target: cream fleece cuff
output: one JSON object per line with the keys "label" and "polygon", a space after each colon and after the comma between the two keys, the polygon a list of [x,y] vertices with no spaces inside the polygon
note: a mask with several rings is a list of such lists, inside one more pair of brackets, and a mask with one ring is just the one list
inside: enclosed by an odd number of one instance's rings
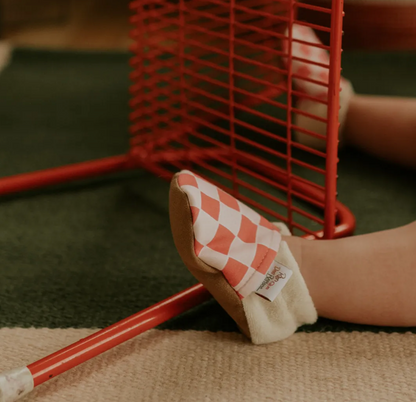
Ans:
{"label": "cream fleece cuff", "polygon": [[[286,242],[282,241],[277,255],[275,261],[292,271],[292,275],[284,287],[273,302],[264,299],[257,294],[253,293],[242,300],[244,310],[250,331],[251,339],[254,344],[264,344],[277,341],[282,340],[290,336],[301,326],[305,324],[313,324],[317,319],[317,312],[299,268]],[[290,234],[284,224],[276,224],[284,235]]]}

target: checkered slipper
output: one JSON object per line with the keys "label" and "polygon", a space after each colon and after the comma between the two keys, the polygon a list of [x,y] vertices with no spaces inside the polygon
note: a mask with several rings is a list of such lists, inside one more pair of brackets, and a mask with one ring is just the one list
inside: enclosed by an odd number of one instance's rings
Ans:
{"label": "checkered slipper", "polygon": [[183,171],[175,175],[171,183],[170,198],[170,219],[175,244],[182,259],[190,271],[209,291],[235,321],[244,334],[257,344],[269,343],[283,339],[294,333],[300,325],[313,323],[317,318],[316,310],[298,266],[282,236],[291,234],[283,224],[273,224],[250,208],[222,190],[189,171]]}
{"label": "checkered slipper", "polygon": [[[295,88],[306,95],[299,98],[295,106],[299,112],[294,115],[294,124],[302,130],[295,130],[295,139],[304,145],[321,150],[325,150],[327,142],[317,136],[326,136],[327,130],[328,106],[327,108],[330,57],[328,53],[319,39],[311,28],[294,23],[292,30],[292,71]],[[340,144],[342,144],[342,134],[350,100],[354,93],[353,87],[349,81],[341,76],[340,89],[340,109],[339,113],[340,131]],[[283,42],[283,50],[288,54],[288,40]],[[284,35],[289,36],[289,29]],[[287,57],[283,60],[287,63]],[[319,135],[314,137],[313,133]]]}

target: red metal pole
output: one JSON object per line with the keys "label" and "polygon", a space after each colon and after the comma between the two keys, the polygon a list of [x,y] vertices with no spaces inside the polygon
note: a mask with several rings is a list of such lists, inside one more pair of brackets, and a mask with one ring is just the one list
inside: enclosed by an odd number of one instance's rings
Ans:
{"label": "red metal pole", "polygon": [[128,155],[120,155],[86,162],[69,165],[17,175],[6,177],[0,179],[0,196],[9,194],[62,183],[112,173],[130,168],[130,159]]}
{"label": "red metal pole", "polygon": [[287,124],[286,130],[287,146],[286,145],[287,159],[286,167],[287,175],[287,208],[288,226],[290,231],[293,231],[292,194],[292,181],[293,177],[292,172],[292,112],[293,114],[292,105],[292,59],[293,29],[295,8],[295,2],[292,0],[288,4],[289,9],[288,12],[289,15],[288,20],[288,38],[287,73],[287,110],[286,114]]}
{"label": "red metal pole", "polygon": [[210,299],[211,295],[202,284],[198,284],[164,300],[150,307],[104,329],[61,350],[27,366],[33,376],[34,386],[35,387],[52,378],[132,338]]}
{"label": "red metal pole", "polygon": [[328,100],[328,109],[327,114],[328,118],[327,133],[327,150],[325,188],[325,221],[324,234],[325,238],[330,239],[334,237],[335,229],[335,210],[337,175],[339,116],[339,95],[340,85],[341,63],[342,26],[343,18],[343,0],[332,0],[331,26],[330,45],[330,64],[329,77]]}

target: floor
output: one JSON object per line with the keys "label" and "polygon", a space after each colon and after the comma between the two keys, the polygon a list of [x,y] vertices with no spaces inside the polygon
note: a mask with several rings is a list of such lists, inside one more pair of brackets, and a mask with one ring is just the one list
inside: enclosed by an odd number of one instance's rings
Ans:
{"label": "floor", "polygon": [[[131,28],[129,24],[129,0],[68,0],[68,3],[61,4],[61,17],[42,20],[38,17],[35,22],[29,19],[16,23],[6,24],[3,29],[3,37],[14,45],[48,48],[97,50],[127,50],[130,43],[128,34]],[[60,0],[54,0],[59,4]]]}

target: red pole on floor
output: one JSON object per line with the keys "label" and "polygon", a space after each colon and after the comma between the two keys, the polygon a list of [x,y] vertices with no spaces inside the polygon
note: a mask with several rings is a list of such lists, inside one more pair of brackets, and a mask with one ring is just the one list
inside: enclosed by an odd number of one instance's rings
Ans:
{"label": "red pole on floor", "polygon": [[130,160],[128,155],[120,155],[101,159],[53,168],[27,173],[1,178],[0,179],[0,196],[18,192],[25,191],[66,182],[100,176],[106,174],[113,173],[130,168]]}
{"label": "red pole on floor", "polygon": [[0,402],[13,402],[30,392],[33,388],[93,358],[178,315],[210,299],[211,295],[202,284],[197,284],[150,307],[81,340],[71,345],[25,367],[13,370],[0,375]]}

